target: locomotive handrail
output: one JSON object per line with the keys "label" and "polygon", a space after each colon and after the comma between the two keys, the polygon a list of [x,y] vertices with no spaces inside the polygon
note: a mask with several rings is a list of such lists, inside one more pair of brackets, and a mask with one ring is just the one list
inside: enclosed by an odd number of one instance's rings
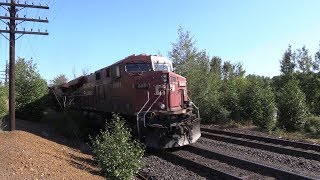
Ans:
{"label": "locomotive handrail", "polygon": [[57,101],[58,101],[59,105],[61,108],[62,109],[63,109],[61,104],[53,88],[52,87],[53,94],[54,94]]}
{"label": "locomotive handrail", "polygon": [[149,91],[147,91],[147,95],[148,99],[140,110],[137,114],[137,129],[139,138],[140,138],[140,134],[139,119],[139,115],[141,112],[145,107],[149,101],[150,100]]}
{"label": "locomotive handrail", "polygon": [[157,100],[161,97],[162,93],[162,90],[161,92],[157,98],[151,105],[148,109],[144,114],[143,121],[144,119],[144,127],[146,127],[145,124],[145,117],[146,115],[150,110]]}
{"label": "locomotive handrail", "polygon": [[200,118],[200,114],[199,109],[193,102],[188,95],[188,99],[192,102],[192,104],[197,110],[198,118]]}
{"label": "locomotive handrail", "polygon": [[69,105],[69,107],[74,100],[74,97],[71,98],[73,99],[70,99],[68,103]]}
{"label": "locomotive handrail", "polygon": [[66,106],[67,96],[63,96],[63,98],[64,102],[63,103],[65,109]]}

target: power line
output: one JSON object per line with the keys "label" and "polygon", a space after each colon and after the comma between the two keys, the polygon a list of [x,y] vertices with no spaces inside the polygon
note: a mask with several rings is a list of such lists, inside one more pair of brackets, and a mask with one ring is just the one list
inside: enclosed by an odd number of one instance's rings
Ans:
{"label": "power line", "polygon": [[[33,30],[33,27],[29,32],[24,29],[20,30],[17,29],[17,25],[24,22],[28,22],[49,23],[48,19],[34,18],[27,18],[26,15],[20,18],[18,12],[23,9],[27,8],[40,9],[49,9],[49,6],[44,6],[39,3],[39,5],[35,5],[34,3],[30,4],[24,3],[26,4],[20,4],[19,1],[11,0],[11,3],[5,2],[0,2],[0,6],[5,9],[9,12],[10,16],[0,16],[1,21],[5,22],[5,20],[10,21],[6,23],[9,26],[4,29],[0,30],[0,33],[5,37],[2,33],[9,33],[10,48],[9,53],[10,58],[9,63],[9,104],[10,130],[13,131],[15,130],[15,43],[17,39],[26,34],[35,35],[49,35],[47,31],[44,32]],[[16,38],[16,34],[20,34],[18,38]]]}

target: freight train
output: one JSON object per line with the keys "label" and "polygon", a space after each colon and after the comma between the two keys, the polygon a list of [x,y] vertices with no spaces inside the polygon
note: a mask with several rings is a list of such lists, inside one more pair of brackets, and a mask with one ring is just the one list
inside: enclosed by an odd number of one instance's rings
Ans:
{"label": "freight train", "polygon": [[161,56],[140,54],[142,55],[131,55],[109,66],[96,71],[94,73],[74,79],[65,84],[51,87],[59,105],[62,108],[69,106],[88,113],[93,113],[103,115],[114,113],[118,113],[125,117],[127,122],[135,133],[138,139],[147,146],[155,148],[170,148],[183,146],[195,142],[201,135],[199,110],[195,104],[189,98],[187,92],[187,82],[186,78],[174,72],[172,62],[166,58]]}

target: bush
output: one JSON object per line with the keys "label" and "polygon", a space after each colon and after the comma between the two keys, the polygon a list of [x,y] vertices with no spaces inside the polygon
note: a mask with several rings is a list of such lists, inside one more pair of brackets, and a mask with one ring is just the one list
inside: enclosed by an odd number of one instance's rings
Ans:
{"label": "bush", "polygon": [[280,91],[277,96],[278,106],[278,122],[279,127],[283,128],[288,131],[294,131],[301,130],[304,124],[305,118],[308,114],[308,109],[307,107],[304,93],[300,90],[297,80],[293,79],[289,80],[288,80],[286,84],[280,90]]}
{"label": "bush", "polygon": [[310,133],[314,135],[320,135],[320,117],[312,116],[307,118],[306,117],[305,123],[305,127],[304,125],[305,132]]}
{"label": "bush", "polygon": [[89,133],[88,126],[88,121],[81,113],[81,112],[70,110],[65,110],[65,111],[57,113],[54,118],[47,120],[52,122],[56,130],[64,136],[69,138],[78,139],[86,138],[87,137]]}
{"label": "bush", "polygon": [[117,115],[113,115],[112,121],[110,124],[106,124],[106,129],[93,139],[91,139],[93,146],[93,151],[96,159],[104,174],[107,178],[114,179],[130,179],[133,175],[137,173],[142,166],[142,159],[144,152],[143,147],[136,141],[131,139],[131,135],[129,131],[125,126],[124,120]]}

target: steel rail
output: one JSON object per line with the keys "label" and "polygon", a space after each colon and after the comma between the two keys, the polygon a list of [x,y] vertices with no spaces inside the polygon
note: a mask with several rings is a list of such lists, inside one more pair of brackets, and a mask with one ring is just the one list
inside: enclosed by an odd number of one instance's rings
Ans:
{"label": "steel rail", "polygon": [[238,157],[233,156],[219,153],[212,150],[209,150],[211,151],[205,149],[192,146],[186,146],[185,150],[190,152],[201,156],[206,158],[220,160],[218,161],[224,162],[232,166],[238,167],[238,168],[246,170],[257,173],[263,175],[274,177],[278,179],[289,179],[293,180],[298,179],[303,179],[310,180],[317,179],[316,177],[312,177],[285,170],[281,169],[277,167],[272,167],[268,165],[243,159]]}
{"label": "steel rail", "polygon": [[138,171],[137,176],[142,180],[148,180],[150,178],[146,177],[140,173]]}
{"label": "steel rail", "polygon": [[261,143],[262,142],[253,142],[255,141],[245,139],[227,136],[223,135],[215,134],[210,134],[202,132],[202,137],[219,141],[245,146],[258,149],[265,150],[277,153],[284,154],[297,157],[301,157],[314,160],[320,161],[320,154],[297,149],[287,148],[289,147],[283,147],[278,145]]}
{"label": "steel rail", "polygon": [[320,145],[312,144],[308,143],[298,142],[288,140],[280,139],[275,138],[258,136],[245,134],[241,133],[231,132],[222,130],[203,128],[201,128],[201,131],[217,134],[220,134],[234,137],[248,139],[259,141],[262,141],[267,143],[276,144],[284,146],[291,146],[291,147],[303,149],[308,150],[312,150],[318,152],[320,152]]}

